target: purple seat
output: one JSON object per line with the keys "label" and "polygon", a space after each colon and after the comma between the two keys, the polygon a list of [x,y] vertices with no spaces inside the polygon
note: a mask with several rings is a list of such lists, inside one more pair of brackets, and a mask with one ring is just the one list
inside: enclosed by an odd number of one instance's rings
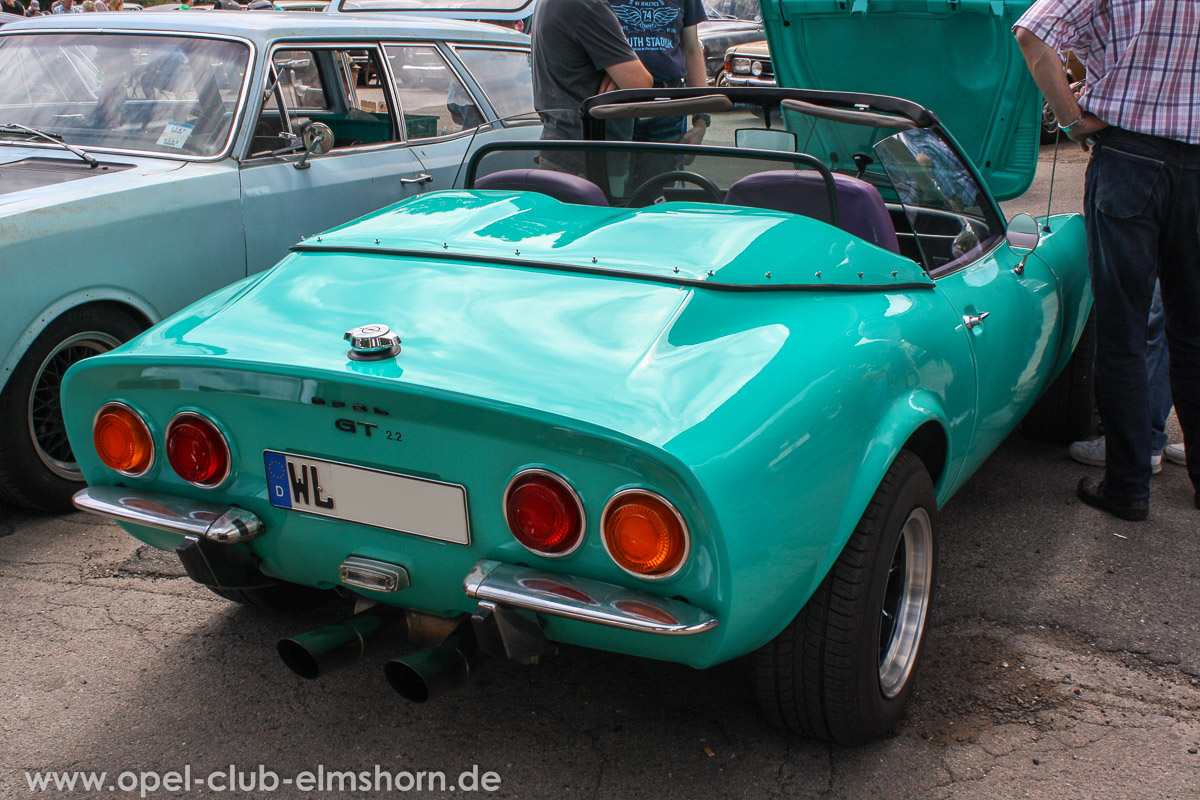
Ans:
{"label": "purple seat", "polygon": [[[771,170],[745,176],[732,184],[725,197],[726,204],[785,211],[828,222],[830,218],[827,185],[819,173],[811,170]],[[856,236],[893,252],[900,253],[895,229],[879,191],[866,181],[844,174],[833,174],[839,205],[840,228]]]}
{"label": "purple seat", "polygon": [[597,185],[586,179],[575,175],[552,170],[532,169],[510,169],[489,174],[476,179],[472,188],[477,189],[532,191],[547,195],[562,202],[598,206],[609,206],[603,191]]}

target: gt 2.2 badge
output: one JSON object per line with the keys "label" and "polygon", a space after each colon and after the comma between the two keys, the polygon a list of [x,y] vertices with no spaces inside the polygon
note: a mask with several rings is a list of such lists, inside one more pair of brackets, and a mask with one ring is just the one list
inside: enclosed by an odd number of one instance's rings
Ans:
{"label": "gt 2.2 badge", "polygon": [[[379,432],[376,429],[380,428],[377,424],[354,420],[346,418],[340,418],[335,421],[335,427],[341,431],[352,434],[356,434],[361,431],[368,439]],[[394,441],[398,442],[402,441],[402,437],[401,432],[384,429],[382,432],[388,441]]]}

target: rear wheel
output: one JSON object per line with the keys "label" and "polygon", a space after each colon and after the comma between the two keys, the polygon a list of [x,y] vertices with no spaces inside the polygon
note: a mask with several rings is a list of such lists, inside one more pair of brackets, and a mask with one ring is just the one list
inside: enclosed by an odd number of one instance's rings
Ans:
{"label": "rear wheel", "polygon": [[1089,315],[1070,361],[1030,411],[1023,422],[1023,430],[1030,438],[1051,443],[1066,444],[1091,438],[1096,434],[1098,419],[1095,403],[1094,388],[1095,324],[1094,315]]}
{"label": "rear wheel", "polygon": [[70,310],[52,322],[37,338],[17,366],[0,396],[0,418],[6,422],[0,429],[0,498],[19,505],[50,511],[70,510],[72,494],[83,486],[83,479],[66,435],[60,400],[62,380],[68,368],[80,360],[112,349],[137,334],[144,326],[120,311],[98,307],[84,307]]}
{"label": "rear wheel", "polygon": [[931,480],[918,456],[902,450],[882,481],[850,539],[824,581],[793,622],[780,635],[751,656],[755,688],[765,716],[775,726],[803,735],[847,745],[860,744],[889,734],[903,714],[913,683],[933,590],[936,555],[936,498]]}

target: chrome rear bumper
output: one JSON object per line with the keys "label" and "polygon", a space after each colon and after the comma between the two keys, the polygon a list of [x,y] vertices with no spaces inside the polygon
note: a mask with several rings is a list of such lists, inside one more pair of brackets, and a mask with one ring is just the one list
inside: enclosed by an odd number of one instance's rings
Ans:
{"label": "chrome rear bumper", "polygon": [[490,560],[482,560],[476,564],[463,582],[467,596],[500,605],[630,630],[663,635],[687,635],[701,633],[717,626],[718,620],[710,614],[687,603],[599,581],[505,564]]}
{"label": "chrome rear bumper", "polygon": [[179,497],[119,487],[88,487],[77,492],[73,498],[74,505],[81,510],[118,521],[145,526],[225,544],[248,541],[262,535],[265,529],[260,519],[250,512],[237,507],[217,505]]}

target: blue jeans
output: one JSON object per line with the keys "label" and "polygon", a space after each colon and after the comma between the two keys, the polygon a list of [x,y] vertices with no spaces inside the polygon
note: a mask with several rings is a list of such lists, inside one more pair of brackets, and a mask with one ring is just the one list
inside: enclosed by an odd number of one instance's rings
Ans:
{"label": "blue jeans", "polygon": [[1105,495],[1119,502],[1147,500],[1149,496],[1152,415],[1148,363],[1148,325],[1156,278],[1160,283],[1169,361],[1170,389],[1189,453],[1188,475],[1200,491],[1200,146],[1111,128],[1100,132],[1087,171],[1085,197],[1088,255],[1095,301],[1097,344],[1095,368],[1097,398],[1106,433]]}
{"label": "blue jeans", "polygon": [[1168,442],[1166,424],[1173,404],[1170,386],[1169,367],[1170,362],[1166,340],[1165,317],[1160,286],[1156,283],[1149,314],[1147,328],[1146,369],[1147,367],[1151,430],[1151,453],[1160,454]]}

